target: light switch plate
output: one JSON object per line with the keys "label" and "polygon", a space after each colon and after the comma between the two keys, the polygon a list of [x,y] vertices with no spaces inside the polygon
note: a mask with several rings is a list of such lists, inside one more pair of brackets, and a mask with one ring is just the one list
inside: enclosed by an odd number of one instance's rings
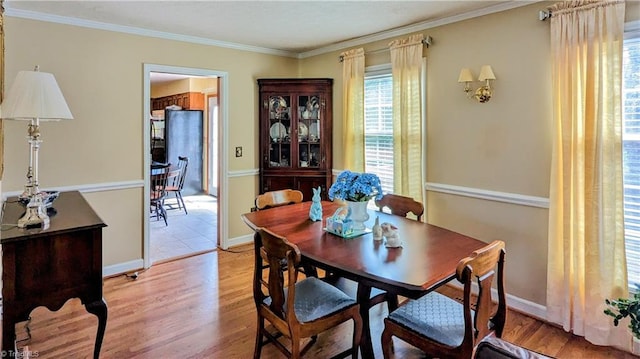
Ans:
{"label": "light switch plate", "polygon": [[235,148],[235,156],[238,157],[242,157],[242,146],[241,148],[240,146]]}

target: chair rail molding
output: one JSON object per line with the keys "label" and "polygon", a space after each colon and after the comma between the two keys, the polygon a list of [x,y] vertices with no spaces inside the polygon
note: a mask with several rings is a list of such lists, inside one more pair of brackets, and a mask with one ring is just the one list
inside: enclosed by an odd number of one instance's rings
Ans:
{"label": "chair rail molding", "polygon": [[427,191],[450,194],[461,196],[507,203],[549,209],[549,200],[548,198],[495,191],[459,186],[438,183],[428,182],[425,185],[425,190]]}

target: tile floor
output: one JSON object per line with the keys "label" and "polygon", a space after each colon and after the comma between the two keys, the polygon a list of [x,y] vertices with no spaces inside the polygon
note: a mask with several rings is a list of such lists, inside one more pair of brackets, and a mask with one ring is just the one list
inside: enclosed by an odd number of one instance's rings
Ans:
{"label": "tile floor", "polygon": [[206,195],[198,195],[194,196],[185,196],[184,200],[189,214],[185,214],[184,210],[178,210],[175,199],[170,197],[165,203],[167,207],[172,209],[167,209],[167,220],[167,226],[162,219],[158,220],[152,216],[149,223],[150,231],[150,246],[151,260],[154,264],[214,250],[217,245],[217,210],[218,206],[216,197]]}

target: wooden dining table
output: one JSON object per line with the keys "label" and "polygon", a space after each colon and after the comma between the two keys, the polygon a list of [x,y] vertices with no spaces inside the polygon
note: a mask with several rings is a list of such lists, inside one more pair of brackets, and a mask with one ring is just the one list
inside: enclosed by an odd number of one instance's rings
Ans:
{"label": "wooden dining table", "polygon": [[[314,222],[308,218],[311,201],[242,214],[242,219],[252,229],[265,228],[279,235],[286,237],[288,241],[297,245],[305,262],[328,272],[348,278],[358,283],[357,302],[366,303],[369,299],[372,288],[378,288],[393,294],[415,299],[450,281],[455,277],[456,267],[459,261],[488,243],[433,225],[373,210],[368,211],[370,217],[366,224],[370,229],[378,215],[380,223],[390,223],[397,227],[402,246],[397,248],[387,248],[384,241],[376,241],[369,232],[348,240],[325,231],[326,218],[331,215],[341,206],[336,202],[322,201],[323,213],[323,220]],[[369,308],[361,304],[361,314],[363,321],[363,332],[360,349],[363,358],[374,358],[369,319]]]}

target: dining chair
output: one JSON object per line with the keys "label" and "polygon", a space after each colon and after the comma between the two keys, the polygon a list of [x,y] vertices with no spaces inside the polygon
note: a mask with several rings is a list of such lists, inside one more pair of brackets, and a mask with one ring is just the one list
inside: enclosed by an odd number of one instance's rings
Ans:
{"label": "dining chair", "polygon": [[169,173],[170,164],[165,164],[161,165],[157,165],[151,170],[150,179],[150,204],[151,210],[157,220],[163,219],[166,225],[168,225],[166,211],[164,207],[164,202],[167,196],[167,192],[166,189]]}
{"label": "dining chair", "polygon": [[395,194],[386,194],[379,200],[375,200],[375,204],[378,208],[379,211],[383,211],[383,208],[388,208],[392,214],[406,217],[410,213],[414,215],[418,221],[420,221],[424,212],[424,207],[422,203],[417,201],[412,198]]}
{"label": "dining chair", "polygon": [[169,180],[167,188],[168,195],[169,194],[173,193],[175,197],[179,210],[184,209],[186,215],[188,213],[182,196],[182,192],[187,172],[189,158],[184,156],[178,156],[178,162],[177,167],[179,171],[179,176],[173,178]]}
{"label": "dining chair", "polygon": [[[500,339],[504,328],[507,312],[504,283],[505,245],[503,241],[496,240],[461,260],[457,265],[455,278],[463,285],[462,303],[434,291],[414,300],[408,300],[384,320],[384,329],[382,335],[382,348],[385,359],[391,358],[392,338],[394,336],[424,351],[428,356],[442,358],[472,358],[474,346],[492,332]],[[491,288],[495,276],[497,284],[497,305],[493,303]],[[478,294],[472,296],[471,286],[476,282],[478,287]]]}
{"label": "dining chair", "polygon": [[[257,313],[257,330],[255,344],[254,359],[260,358],[263,345],[273,343],[287,358],[300,358],[316,341],[319,334],[342,323],[353,320],[353,328],[352,347],[333,357],[342,358],[349,356],[357,359],[363,324],[357,302],[336,288],[314,277],[309,277],[299,280],[298,278],[301,255],[297,246],[286,239],[263,228],[259,228],[254,236],[254,250],[255,258],[253,290]],[[282,336],[290,340],[290,350],[280,339]],[[265,320],[269,322],[275,331],[273,333],[265,328]],[[266,277],[262,267],[263,260],[269,264]],[[301,349],[301,341],[305,338],[312,339]],[[286,270],[282,271],[281,262],[286,261]]]}
{"label": "dining chair", "polygon": [[282,189],[284,190],[269,191],[259,195],[255,199],[255,210],[261,210],[274,207],[303,202],[303,194],[300,190],[286,189]]}
{"label": "dining chair", "polygon": [[[270,208],[299,203],[303,201],[303,194],[300,190],[286,189],[281,190],[268,191],[255,197],[254,206],[254,210],[262,210]],[[317,269],[309,264],[303,263],[302,265],[303,273],[308,276],[312,276],[317,277]],[[264,268],[268,265],[265,263]]]}
{"label": "dining chair", "polygon": [[553,358],[543,354],[520,346],[499,338],[492,334],[490,334],[481,340],[474,349],[473,359],[551,359]]}

